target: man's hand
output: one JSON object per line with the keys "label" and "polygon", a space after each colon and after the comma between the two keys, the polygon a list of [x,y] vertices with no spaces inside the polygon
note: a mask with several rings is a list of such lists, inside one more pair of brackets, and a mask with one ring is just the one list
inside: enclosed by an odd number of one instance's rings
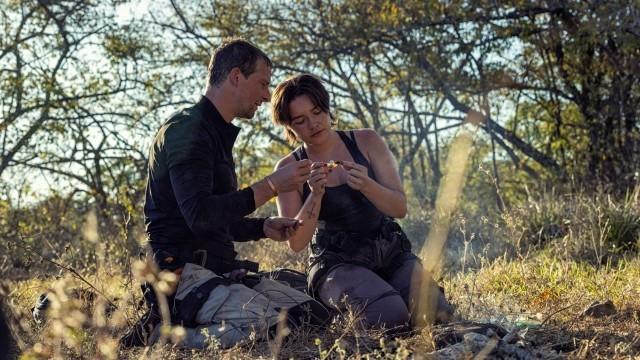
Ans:
{"label": "man's hand", "polygon": [[266,236],[271,239],[277,241],[285,241],[295,234],[298,228],[302,225],[302,221],[297,219],[281,217],[271,217],[266,219],[263,226],[263,230]]}
{"label": "man's hand", "polygon": [[299,161],[295,161],[280,168],[272,173],[269,177],[275,187],[277,193],[293,191],[298,189],[300,185],[308,180],[311,170],[311,161],[307,159],[304,159]]}

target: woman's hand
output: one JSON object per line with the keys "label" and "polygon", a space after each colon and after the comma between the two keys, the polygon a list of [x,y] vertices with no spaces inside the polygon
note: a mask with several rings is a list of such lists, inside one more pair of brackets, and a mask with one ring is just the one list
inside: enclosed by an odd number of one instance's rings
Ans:
{"label": "woman's hand", "polygon": [[323,162],[314,162],[311,166],[311,170],[309,178],[307,181],[313,195],[320,197],[324,195],[328,177],[328,172],[327,164]]}
{"label": "woman's hand", "polygon": [[364,166],[353,162],[347,161],[343,161],[342,165],[347,171],[348,175],[347,179],[347,183],[352,189],[357,190],[361,192],[370,186],[374,182],[368,175],[368,169]]}

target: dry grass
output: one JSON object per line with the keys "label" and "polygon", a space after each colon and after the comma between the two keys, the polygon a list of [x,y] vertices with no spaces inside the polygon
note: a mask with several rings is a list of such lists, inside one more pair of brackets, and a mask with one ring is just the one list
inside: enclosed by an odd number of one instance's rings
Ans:
{"label": "dry grass", "polygon": [[[501,324],[507,327],[530,327],[529,336],[538,343],[553,346],[577,358],[626,358],[640,355],[640,284],[640,258],[622,260],[615,266],[604,266],[597,268],[584,262],[561,260],[543,253],[521,262],[498,260],[476,271],[456,275],[447,279],[446,283],[462,317]],[[617,314],[600,318],[581,316],[583,309],[596,300],[612,300],[618,310]]]}
{"label": "dry grass", "polygon": [[[618,262],[616,266],[603,266],[598,268],[582,262],[560,260],[544,252],[523,261],[497,260],[478,269],[464,273],[455,273],[444,277],[444,284],[448,294],[457,307],[460,318],[500,324],[508,328],[529,327],[528,340],[551,347],[577,358],[626,358],[640,355],[640,289],[640,258],[635,258]],[[215,358],[344,358],[349,357],[406,358],[411,354],[424,354],[434,349],[428,329],[396,341],[383,338],[381,334],[360,329],[348,317],[332,324],[328,329],[306,329],[294,332],[280,346],[275,342],[256,342],[247,346],[225,350],[214,347],[203,351],[181,350],[168,345],[118,351],[115,346],[115,341],[134,317],[136,285],[127,285],[127,277],[104,273],[102,277],[88,279],[94,284],[99,284],[104,293],[126,311],[118,311],[109,318],[102,317],[96,309],[107,305],[98,300],[91,304],[65,297],[65,289],[84,286],[79,280],[66,277],[59,279],[31,279],[10,283],[9,301],[20,316],[25,327],[21,336],[26,345],[24,359],[51,358],[147,358],[178,359],[188,357],[196,359]],[[48,324],[40,328],[29,317],[29,308],[39,293],[52,290],[60,299],[62,306],[53,308]],[[582,309],[594,300],[611,299],[619,310],[618,314],[598,319],[580,316]]]}
{"label": "dry grass", "polygon": [[[640,225],[640,208],[637,191],[617,203],[606,196],[551,196],[529,201],[500,214],[458,215],[449,238],[449,246],[440,277],[449,297],[457,307],[459,318],[500,324],[507,328],[528,328],[524,339],[570,358],[626,359],[640,356],[640,257],[635,253]],[[84,266],[60,264],[68,267],[51,272],[51,264],[38,270],[36,261],[19,276],[8,278],[3,289],[14,317],[23,359],[61,358],[151,359],[214,358],[404,358],[421,355],[435,350],[429,328],[398,339],[386,339],[379,333],[361,330],[347,313],[326,329],[305,328],[294,332],[285,338],[223,350],[212,344],[209,349],[196,351],[176,349],[169,343],[182,335],[179,329],[166,329],[164,344],[148,348],[120,350],[116,341],[141,313],[137,306],[140,299],[139,279],[151,280],[168,289],[172,281],[139,264],[131,266],[121,259],[112,259],[112,249],[101,245],[119,240],[106,241],[89,226],[85,226],[81,251],[92,251],[91,261]],[[238,244],[240,258],[258,259],[263,270],[284,267],[305,270],[307,252],[293,254],[284,242],[260,241]],[[45,326],[36,325],[29,312],[39,294],[50,291],[56,300]],[[612,300],[618,310],[617,314],[600,318],[580,316],[583,309],[594,300]],[[88,290],[100,294],[93,300],[75,297],[72,288]],[[104,313],[112,301],[119,308],[107,317]],[[4,261],[3,273],[12,275],[11,263]],[[64,250],[75,258],[86,257]],[[90,216],[86,223],[96,222]]]}

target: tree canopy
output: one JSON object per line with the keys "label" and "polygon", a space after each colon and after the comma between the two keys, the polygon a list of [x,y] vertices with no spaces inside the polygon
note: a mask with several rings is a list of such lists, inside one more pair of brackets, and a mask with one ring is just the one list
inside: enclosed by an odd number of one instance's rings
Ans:
{"label": "tree canopy", "polygon": [[[640,11],[635,1],[510,1],[497,3],[492,1],[343,1],[256,2],[235,0],[179,2],[165,1],[142,3],[118,1],[96,3],[82,0],[46,1],[11,1],[1,11],[0,86],[2,90],[0,129],[0,179],[13,182],[29,173],[56,180],[54,187],[65,187],[71,193],[84,193],[102,205],[115,198],[123,210],[134,211],[141,199],[147,147],[155,127],[172,111],[195,101],[205,84],[207,62],[213,48],[225,37],[241,36],[259,45],[275,62],[274,82],[303,71],[322,77],[331,92],[334,109],[343,128],[370,127],[381,133],[398,159],[403,177],[420,202],[432,202],[442,174],[442,159],[450,139],[470,110],[482,111],[485,120],[478,124],[484,143],[480,161],[492,161],[495,175],[505,180],[517,175],[535,181],[555,182],[570,179],[583,186],[605,186],[621,193],[636,182],[640,151],[639,100]],[[246,123],[236,153],[242,183],[270,170],[277,159],[291,149],[265,111]]]}

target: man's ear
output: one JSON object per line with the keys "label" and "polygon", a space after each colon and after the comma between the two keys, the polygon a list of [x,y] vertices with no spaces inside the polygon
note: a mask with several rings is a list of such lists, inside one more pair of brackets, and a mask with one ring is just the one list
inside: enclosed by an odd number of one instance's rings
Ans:
{"label": "man's ear", "polygon": [[242,76],[242,73],[239,67],[234,67],[229,73],[228,78],[230,82],[233,86],[237,86],[239,81],[239,77]]}

